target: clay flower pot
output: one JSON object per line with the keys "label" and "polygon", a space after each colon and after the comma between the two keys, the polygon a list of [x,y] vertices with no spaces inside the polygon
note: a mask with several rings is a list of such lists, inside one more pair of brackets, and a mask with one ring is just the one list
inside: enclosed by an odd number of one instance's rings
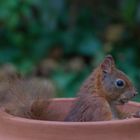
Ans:
{"label": "clay flower pot", "polygon": [[[54,121],[42,121],[26,119],[13,116],[6,113],[1,109],[0,112],[0,140],[139,140],[140,138],[140,119],[137,118],[121,120],[112,121],[96,122],[62,122],[63,118],[67,114],[74,99],[55,99],[52,103],[50,107],[50,110],[55,110],[58,114],[58,118]],[[121,109],[126,111],[127,112],[134,112],[140,109],[140,104],[138,103],[131,102],[122,107],[121,108]]]}

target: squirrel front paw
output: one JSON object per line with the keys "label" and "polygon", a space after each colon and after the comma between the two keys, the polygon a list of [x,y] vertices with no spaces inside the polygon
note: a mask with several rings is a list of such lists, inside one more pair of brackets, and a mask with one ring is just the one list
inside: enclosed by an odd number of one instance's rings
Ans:
{"label": "squirrel front paw", "polygon": [[140,111],[137,112],[132,114],[133,117],[136,118],[140,118]]}

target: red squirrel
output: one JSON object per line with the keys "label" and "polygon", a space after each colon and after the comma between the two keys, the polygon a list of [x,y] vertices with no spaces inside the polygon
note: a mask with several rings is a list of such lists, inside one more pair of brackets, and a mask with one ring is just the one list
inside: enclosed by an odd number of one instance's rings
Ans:
{"label": "red squirrel", "polygon": [[81,88],[76,101],[71,110],[65,119],[65,121],[84,122],[87,121],[104,121],[116,119],[120,119],[124,118],[129,117],[129,114],[124,114],[120,112],[117,108],[117,105],[122,105],[129,101],[132,98],[137,94],[137,92],[135,88],[131,82],[125,74],[121,71],[116,68],[115,63],[112,56],[108,55],[109,56],[106,56],[102,63],[95,69],[89,77],[84,83]]}
{"label": "red squirrel", "polygon": [[[119,112],[116,106],[121,104],[122,105],[135,96],[137,93],[136,89],[126,75],[121,71],[116,68],[115,63],[111,55],[108,55],[98,67],[94,70],[86,81],[82,85],[77,98],[75,102],[70,111],[64,120],[69,122],[74,121],[74,122],[99,121],[103,121],[116,119],[120,119],[128,117],[128,115]],[[45,82],[22,80],[18,80],[9,84],[9,88],[5,92],[9,91],[7,95],[8,99],[6,99],[6,103],[3,106],[7,112],[13,115],[27,118],[43,120],[47,120],[47,116],[48,116],[50,112],[46,112],[46,107],[50,105],[51,100],[50,97],[50,93],[52,93],[52,86],[44,81]]]}

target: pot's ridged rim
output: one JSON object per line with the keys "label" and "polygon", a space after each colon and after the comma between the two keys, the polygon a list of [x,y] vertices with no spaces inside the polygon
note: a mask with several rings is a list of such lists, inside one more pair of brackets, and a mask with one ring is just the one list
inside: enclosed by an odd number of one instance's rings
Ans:
{"label": "pot's ridged rim", "polygon": [[[27,124],[35,124],[50,125],[50,126],[53,125],[58,126],[56,125],[63,126],[98,126],[113,125],[122,124],[120,125],[130,124],[130,125],[134,123],[140,123],[140,118],[130,118],[122,120],[117,120],[113,121],[115,120],[108,121],[92,122],[69,122],[53,121],[48,121],[38,120],[34,120],[30,119],[22,118],[15,116],[9,114],[4,111],[5,110],[1,108],[0,111],[0,118],[6,121],[6,120],[8,121],[12,121],[13,123],[15,122]],[[57,98],[53,100],[57,101],[61,101],[74,100],[74,98]],[[134,102],[129,102],[128,104],[133,106],[140,107],[140,103]]]}

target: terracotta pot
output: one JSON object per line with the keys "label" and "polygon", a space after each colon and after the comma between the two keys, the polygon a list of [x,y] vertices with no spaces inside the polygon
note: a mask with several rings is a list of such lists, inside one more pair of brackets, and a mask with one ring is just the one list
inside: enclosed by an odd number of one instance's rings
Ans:
{"label": "terracotta pot", "polygon": [[[63,122],[61,121],[68,112],[72,103],[75,99],[55,99],[51,105],[50,109],[52,109],[56,110],[58,116],[56,121],[44,121],[32,120],[16,117],[13,116],[6,113],[1,109],[0,112],[0,140],[139,140],[140,138],[140,119],[136,118],[123,120],[110,121],[98,122]],[[140,104],[138,103],[131,102],[122,107],[121,108],[121,109],[126,111],[127,112],[134,112],[140,109]]]}

